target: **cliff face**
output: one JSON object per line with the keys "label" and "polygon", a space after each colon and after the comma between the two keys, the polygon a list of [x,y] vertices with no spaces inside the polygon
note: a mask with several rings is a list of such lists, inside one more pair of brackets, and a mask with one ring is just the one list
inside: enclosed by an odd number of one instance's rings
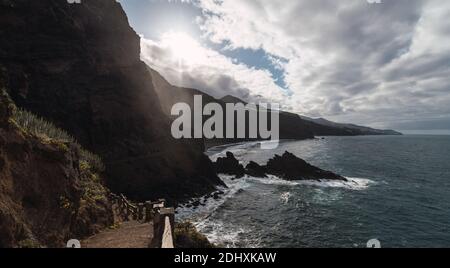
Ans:
{"label": "cliff face", "polygon": [[[203,107],[209,103],[217,103],[225,109],[227,103],[246,103],[236,98],[230,99],[231,98],[217,99],[197,89],[184,88],[173,86],[158,73],[155,71],[150,69],[149,71],[152,75],[156,91],[163,107],[163,111],[168,115],[170,115],[173,104],[180,102],[187,103],[194,110],[194,95],[201,95],[203,100]],[[310,127],[311,123],[300,119],[300,117],[296,115],[282,112],[280,115],[280,139],[307,139],[315,137],[313,132],[312,132]],[[216,144],[236,142],[243,141],[239,139],[222,139],[218,140],[211,140],[205,142],[208,144]],[[249,118],[247,114],[246,119],[246,133],[248,133],[249,125]],[[204,116],[204,121],[208,120],[208,116]],[[224,136],[226,132],[224,128]],[[238,127],[235,124],[235,129]],[[225,117],[224,118],[224,122],[226,122]]]}
{"label": "cliff face", "polygon": [[[351,128],[341,124],[323,124],[311,120],[307,120],[296,114],[287,112],[280,112],[280,139],[310,139],[316,136],[343,136],[366,135],[378,135],[382,133],[389,134],[389,132],[381,132],[377,130],[366,128],[366,131],[360,131],[364,127],[355,128]],[[160,74],[150,68],[149,71],[152,75],[154,84],[157,94],[160,99],[164,112],[169,116],[173,104],[180,102],[188,103],[192,108],[194,104],[194,95],[199,95],[203,96],[203,105],[210,103],[219,103],[224,109],[227,103],[231,103],[235,104],[239,103],[248,104],[238,98],[231,96],[226,96],[221,99],[217,99],[207,94],[196,89],[183,88],[170,85]],[[218,144],[243,141],[239,140],[221,139],[223,140],[215,140],[207,141],[208,144],[216,145]],[[204,117],[205,121],[209,117]],[[247,126],[249,121],[247,117]]]}
{"label": "cliff face", "polygon": [[215,174],[208,158],[203,155],[200,144],[175,141],[171,138],[170,122],[162,110],[146,65],[140,61],[140,45],[139,38],[129,25],[126,16],[119,3],[114,0],[83,0],[81,4],[70,4],[65,0],[0,0],[0,62],[6,69],[9,92],[16,104],[50,120],[73,135],[85,147],[103,157],[105,163],[107,182],[112,190],[136,199],[151,199],[164,197],[175,201],[212,191],[220,181]]}
{"label": "cliff face", "polygon": [[82,237],[93,234],[102,228],[109,226],[114,222],[111,207],[106,197],[108,191],[97,181],[99,177],[90,171],[87,166],[83,167],[80,157],[80,150],[75,144],[58,142],[51,140],[44,140],[29,133],[17,125],[13,116],[14,106],[4,91],[0,88],[0,247],[63,247],[69,239]]}

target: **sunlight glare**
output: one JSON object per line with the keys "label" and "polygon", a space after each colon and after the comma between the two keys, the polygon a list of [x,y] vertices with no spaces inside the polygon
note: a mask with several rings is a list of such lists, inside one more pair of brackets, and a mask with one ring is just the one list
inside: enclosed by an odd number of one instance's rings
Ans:
{"label": "sunlight glare", "polygon": [[168,47],[172,54],[175,59],[186,64],[190,64],[201,61],[204,56],[203,50],[200,44],[194,39],[188,35],[184,33],[180,32],[170,32],[165,34],[164,34],[162,39],[165,46]]}

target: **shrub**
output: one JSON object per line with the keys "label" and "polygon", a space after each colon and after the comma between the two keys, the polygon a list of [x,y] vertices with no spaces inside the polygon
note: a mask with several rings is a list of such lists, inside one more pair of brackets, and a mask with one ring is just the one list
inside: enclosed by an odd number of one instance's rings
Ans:
{"label": "shrub", "polygon": [[174,235],[175,245],[176,248],[214,248],[214,245],[210,243],[208,239],[203,234],[199,233],[193,224],[189,222],[185,222],[181,223],[177,223],[175,227]]}
{"label": "shrub", "polygon": [[24,131],[30,134],[41,138],[42,139],[57,143],[61,149],[68,149],[65,143],[70,143],[75,144],[80,154],[80,163],[87,164],[86,168],[90,169],[94,172],[100,173],[104,171],[104,165],[102,159],[98,156],[82,148],[75,139],[65,131],[57,127],[53,124],[40,117],[39,117],[28,111],[16,108],[13,113],[13,118],[17,125]]}
{"label": "shrub", "polygon": [[84,149],[78,144],[75,145],[79,148],[80,156],[80,162],[84,162],[88,164],[89,167],[93,172],[98,173],[102,173],[105,169],[105,167],[103,161],[100,156],[96,155],[91,152]]}
{"label": "shrub", "polygon": [[19,241],[18,246],[19,248],[32,249],[41,248],[41,247],[40,243],[36,240],[31,238],[26,239],[21,241]]}
{"label": "shrub", "polygon": [[15,110],[13,116],[14,121],[24,130],[31,134],[42,138],[60,142],[75,143],[75,139],[65,131],[55,126],[51,123],[37,116],[32,113],[19,108]]}

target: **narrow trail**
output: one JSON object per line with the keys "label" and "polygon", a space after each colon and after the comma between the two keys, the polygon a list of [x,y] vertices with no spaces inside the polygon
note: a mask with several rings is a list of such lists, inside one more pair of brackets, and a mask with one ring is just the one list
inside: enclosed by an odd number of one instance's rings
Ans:
{"label": "narrow trail", "polygon": [[114,221],[118,227],[104,230],[98,234],[81,241],[81,248],[138,248],[163,247],[173,248],[173,241],[172,234],[174,223],[174,208],[164,208],[165,201],[161,200],[154,202],[149,201],[145,203],[135,204],[131,203],[122,195],[118,196],[111,193],[113,204]]}
{"label": "narrow trail", "polygon": [[82,242],[82,247],[85,248],[150,248],[150,243],[153,237],[153,223],[143,223],[136,221],[130,221],[128,222],[124,222],[116,229],[106,230]]}

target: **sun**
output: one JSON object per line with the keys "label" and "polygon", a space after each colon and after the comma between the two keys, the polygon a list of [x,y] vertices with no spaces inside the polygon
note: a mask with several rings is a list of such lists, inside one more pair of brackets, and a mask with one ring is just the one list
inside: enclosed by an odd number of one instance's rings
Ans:
{"label": "sun", "polygon": [[175,60],[181,61],[186,64],[190,64],[201,61],[205,57],[204,52],[200,43],[186,33],[178,32],[169,32],[164,34],[162,38],[164,46],[166,46],[170,51]]}

